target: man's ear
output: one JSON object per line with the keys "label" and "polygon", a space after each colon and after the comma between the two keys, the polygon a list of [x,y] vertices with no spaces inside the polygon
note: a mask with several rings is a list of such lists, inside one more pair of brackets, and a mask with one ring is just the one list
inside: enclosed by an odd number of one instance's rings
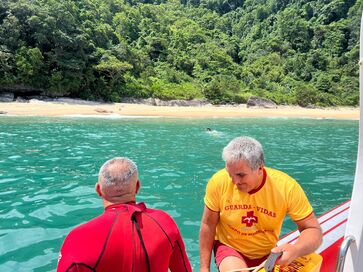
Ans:
{"label": "man's ear", "polygon": [[95,190],[98,195],[98,196],[102,197],[101,185],[100,185],[98,181],[95,185]]}
{"label": "man's ear", "polygon": [[135,194],[137,194],[141,186],[141,183],[138,179],[136,185],[136,190]]}
{"label": "man's ear", "polygon": [[263,162],[259,167],[258,170],[262,172],[263,174],[264,164]]}

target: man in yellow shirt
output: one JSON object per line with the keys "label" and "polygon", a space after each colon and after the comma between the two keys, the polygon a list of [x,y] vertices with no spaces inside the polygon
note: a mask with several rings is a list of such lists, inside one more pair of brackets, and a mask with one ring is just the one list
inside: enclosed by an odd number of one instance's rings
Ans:
{"label": "man in yellow shirt", "polygon": [[[283,252],[278,264],[287,265],[297,258],[315,251],[322,242],[322,234],[320,226],[314,214],[311,206],[303,190],[295,180],[281,171],[265,167],[263,151],[261,144],[253,138],[247,137],[238,137],[233,140],[224,148],[222,156],[226,163],[225,168],[214,174],[207,184],[206,193],[204,200],[205,206],[200,229],[200,272],[210,271],[210,264],[212,249],[214,250],[215,262],[221,272],[250,267],[258,265],[272,252]],[[300,236],[295,244],[286,244],[276,247],[282,224],[287,213],[295,223],[300,231]]]}

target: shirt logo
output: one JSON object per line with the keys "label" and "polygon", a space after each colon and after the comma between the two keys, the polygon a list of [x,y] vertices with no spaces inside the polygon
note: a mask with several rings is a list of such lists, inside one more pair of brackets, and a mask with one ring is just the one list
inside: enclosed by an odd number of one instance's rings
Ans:
{"label": "shirt logo", "polygon": [[258,217],[254,216],[254,211],[248,211],[246,216],[242,216],[242,224],[246,224],[247,227],[252,227],[254,223],[258,223]]}

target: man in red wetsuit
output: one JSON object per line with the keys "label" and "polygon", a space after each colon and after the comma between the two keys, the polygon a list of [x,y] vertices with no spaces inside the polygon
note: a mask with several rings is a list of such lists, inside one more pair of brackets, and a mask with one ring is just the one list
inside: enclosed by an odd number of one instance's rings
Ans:
{"label": "man in red wetsuit", "polygon": [[147,208],[144,203],[136,203],[136,195],[140,187],[137,168],[134,162],[127,158],[118,157],[107,161],[100,169],[98,181],[95,188],[98,195],[102,198],[105,211],[102,215],[88,222],[77,227],[69,233],[63,244],[59,255],[57,271],[99,271],[118,272],[122,271],[129,272],[148,272],[179,271],[187,272],[192,271],[185,249],[183,241],[177,226],[173,219],[163,211]]}

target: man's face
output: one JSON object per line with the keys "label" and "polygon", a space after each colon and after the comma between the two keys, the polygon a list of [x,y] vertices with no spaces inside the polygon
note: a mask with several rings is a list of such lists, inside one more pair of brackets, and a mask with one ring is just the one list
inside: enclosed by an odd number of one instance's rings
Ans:
{"label": "man's face", "polygon": [[263,179],[263,166],[260,166],[258,169],[254,170],[251,169],[247,161],[243,160],[241,160],[234,162],[226,162],[226,169],[228,173],[232,180],[233,184],[235,184],[239,191],[248,193],[253,190],[258,188],[261,184]]}

